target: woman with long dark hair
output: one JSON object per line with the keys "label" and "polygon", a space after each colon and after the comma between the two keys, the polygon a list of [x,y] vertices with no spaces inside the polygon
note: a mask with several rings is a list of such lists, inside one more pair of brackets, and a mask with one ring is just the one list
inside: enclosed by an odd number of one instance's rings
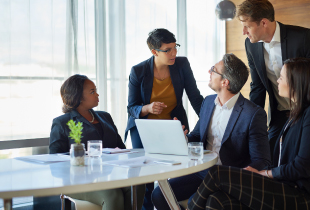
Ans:
{"label": "woman with long dark hair", "polygon": [[225,166],[216,166],[212,167],[188,206],[189,210],[204,209],[284,209],[290,210],[297,209],[310,209],[310,112],[310,59],[303,58],[287,59],[282,69],[278,83],[279,95],[290,99],[290,105],[291,109],[289,118],[279,136],[274,151],[273,166],[265,170],[259,171],[250,167],[243,169]]}
{"label": "woman with long dark hair", "polygon": [[[102,144],[103,148],[120,148],[125,149],[125,146],[109,113],[102,111],[94,111],[93,108],[97,106],[99,102],[97,90],[95,84],[86,76],[77,74],[68,78],[63,84],[60,91],[63,102],[63,107],[62,109],[65,114],[54,119],[50,135],[50,143],[49,148],[51,154],[56,153],[62,153],[69,152],[70,146],[75,141],[68,136],[70,131],[67,122],[71,119],[77,122],[83,122],[83,131],[81,143],[85,144],[87,149],[87,140],[102,140]],[[131,191],[130,187],[125,187],[123,188],[97,191],[84,193],[70,194],[70,196],[74,198],[88,201],[102,206],[102,210],[128,210],[132,209],[131,204]],[[137,187],[138,209],[142,209],[142,204],[145,186],[142,185]]]}

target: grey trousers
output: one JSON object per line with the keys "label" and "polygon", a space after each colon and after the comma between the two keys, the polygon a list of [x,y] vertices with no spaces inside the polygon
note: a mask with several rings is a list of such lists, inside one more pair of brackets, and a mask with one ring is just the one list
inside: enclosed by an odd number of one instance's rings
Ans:
{"label": "grey trousers", "polygon": [[[106,190],[96,191],[81,193],[73,194],[69,194],[67,195],[75,199],[88,201],[97,205],[98,205],[102,206],[102,210],[132,210],[131,199],[131,188],[129,187],[126,187],[122,188]],[[138,209],[142,209],[143,200],[145,192],[145,185],[138,185],[137,188],[137,203]]]}

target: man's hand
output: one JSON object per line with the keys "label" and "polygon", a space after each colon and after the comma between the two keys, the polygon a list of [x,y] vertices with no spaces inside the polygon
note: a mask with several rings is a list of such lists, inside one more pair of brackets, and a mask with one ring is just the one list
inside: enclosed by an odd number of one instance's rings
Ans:
{"label": "man's hand", "polygon": [[[184,136],[186,136],[188,132],[187,128],[185,131],[184,129],[186,128],[184,127],[186,126],[182,125],[183,132],[184,132]],[[175,116],[173,119],[174,120],[178,120]]]}

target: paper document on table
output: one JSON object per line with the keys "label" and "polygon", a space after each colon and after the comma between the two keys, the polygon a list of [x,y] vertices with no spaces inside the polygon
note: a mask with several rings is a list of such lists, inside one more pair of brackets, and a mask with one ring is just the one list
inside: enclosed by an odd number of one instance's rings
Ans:
{"label": "paper document on table", "polygon": [[128,153],[132,151],[129,149],[123,149],[109,148],[103,148],[102,151],[102,153],[109,154],[124,153]]}
{"label": "paper document on table", "polygon": [[[167,160],[158,159],[145,156],[140,157],[132,158],[124,160],[119,160],[109,161],[103,162],[103,164],[112,165],[123,167],[140,167],[152,165],[161,164],[167,164]],[[181,162],[173,161],[170,162],[181,164]],[[168,164],[171,165],[176,165],[174,164]]]}
{"label": "paper document on table", "polygon": [[17,159],[25,161],[40,163],[52,163],[59,162],[70,161],[70,157],[69,155],[55,154],[46,154],[42,155],[34,155],[30,156],[20,157],[14,158]]}

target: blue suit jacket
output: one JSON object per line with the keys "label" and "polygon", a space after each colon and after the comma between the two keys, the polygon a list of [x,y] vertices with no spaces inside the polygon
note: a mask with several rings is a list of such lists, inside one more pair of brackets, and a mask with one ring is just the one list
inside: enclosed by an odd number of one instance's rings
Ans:
{"label": "blue suit jacket", "polygon": [[[128,103],[127,110],[129,115],[127,125],[125,139],[128,131],[136,125],[134,119],[139,119],[141,110],[144,105],[150,104],[150,102],[152,91],[154,75],[153,69],[154,67],[154,55],[149,60],[144,61],[137,65],[132,67],[129,79],[129,86]],[[172,110],[171,114],[171,118],[176,117],[181,121],[182,125],[185,125],[186,129],[189,129],[186,113],[183,106],[182,99],[184,88],[193,108],[198,115],[200,111],[201,104],[204,98],[200,94],[200,92],[197,87],[195,79],[189,63],[186,57],[176,57],[174,65],[169,66],[170,75],[176,96],[177,102],[177,106]],[[145,116],[144,119],[147,119],[148,116]]]}
{"label": "blue suit jacket", "polygon": [[56,153],[62,153],[69,152],[70,148],[70,145],[74,143],[74,140],[69,137],[70,128],[65,124],[71,119],[77,122],[83,122],[82,139],[81,143],[84,143],[87,149],[87,140],[102,140],[103,148],[113,148],[118,147],[124,149],[125,146],[109,113],[101,111],[96,111],[91,110],[94,115],[101,125],[101,127],[103,130],[103,140],[96,128],[88,121],[75,110],[70,112],[60,116],[54,119],[53,122],[50,135],[50,143],[49,148],[51,154]]}
{"label": "blue suit jacket", "polygon": [[[271,164],[270,155],[270,150],[268,141],[267,124],[267,117],[265,112],[262,108],[246,99],[240,93],[240,95],[233,109],[225,131],[219,153],[222,164],[242,168],[247,166],[251,166],[259,170]],[[210,95],[212,96],[207,96],[203,102],[200,113],[200,118],[193,131],[188,136],[189,142],[196,141],[200,141],[204,143],[204,148],[207,144],[208,130],[215,106],[214,101],[217,95]]]}
{"label": "blue suit jacket", "polygon": [[[272,173],[273,177],[290,185],[294,187],[294,186],[298,185],[298,187],[310,193],[310,154],[309,150],[310,146],[310,107],[308,106],[303,113],[300,119],[294,124],[290,123],[287,129],[284,131],[285,125],[281,132],[275,146],[274,153],[273,166]],[[280,167],[278,167],[279,153],[279,140],[283,134],[283,138]]]}

